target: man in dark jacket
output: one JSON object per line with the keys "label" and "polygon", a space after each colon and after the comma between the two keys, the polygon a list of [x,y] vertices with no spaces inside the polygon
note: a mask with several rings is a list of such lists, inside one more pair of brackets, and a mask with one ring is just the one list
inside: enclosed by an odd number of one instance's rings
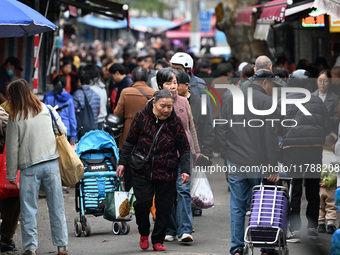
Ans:
{"label": "man in dark jacket", "polygon": [[[260,56],[256,59],[254,68],[254,72],[256,72],[260,70],[268,70],[272,72],[273,71],[272,66],[272,62],[267,56],[263,55],[261,56]],[[245,92],[250,84],[254,82],[255,77],[250,77],[250,78],[242,83],[241,89]],[[280,86],[286,86],[286,84],[282,79],[277,76],[274,77],[276,78],[274,78],[279,85],[280,83]]]}
{"label": "man in dark jacket", "polygon": [[[241,115],[234,114],[234,109],[233,101],[238,104],[238,100],[228,90],[224,95],[222,101],[222,109],[220,119],[224,124],[217,124],[215,128],[222,156],[228,168],[228,182],[231,193],[230,198],[230,215],[231,237],[231,244],[230,253],[233,255],[242,255],[244,244],[244,230],[246,209],[248,202],[249,193],[254,186],[260,183],[261,172],[270,172],[270,169],[277,167],[279,157],[278,144],[278,133],[274,123],[269,120],[279,118],[276,109],[273,113],[266,116],[254,114],[247,104],[248,97],[252,97],[253,107],[258,110],[267,110],[272,108],[272,97],[273,87],[277,85],[274,74],[268,70],[260,70],[253,75],[257,78],[249,87],[252,93],[246,91],[244,101],[244,113]],[[268,179],[270,181],[278,181],[278,174],[271,174]],[[236,86],[235,89],[240,90]]]}
{"label": "man in dark jacket", "polygon": [[4,97],[6,97],[6,94],[7,86],[13,79],[15,72],[19,70],[20,71],[22,71],[23,70],[20,64],[20,60],[13,56],[11,56],[6,59],[4,63],[0,68],[0,93],[3,94]]}
{"label": "man in dark jacket", "polygon": [[[294,120],[296,125],[292,127],[284,127],[282,130],[282,147],[283,163],[286,168],[291,170],[289,174],[294,180],[290,207],[290,232],[288,232],[288,242],[298,242],[300,237],[300,230],[301,224],[300,211],[303,182],[305,183],[306,197],[308,203],[306,213],[308,221],[308,237],[314,239],[318,237],[317,231],[320,199],[319,194],[319,184],[322,167],[322,145],[324,144],[326,135],[330,134],[331,128],[329,114],[321,99],[317,96],[311,95],[310,100],[302,105],[312,115],[305,115],[295,104],[287,104],[286,115],[282,117],[285,120]],[[307,71],[300,69],[293,72],[290,76],[288,82],[288,87],[298,87],[310,90],[311,86],[316,82],[311,79],[311,74]],[[291,100],[295,99],[300,100],[306,96],[301,93],[288,93],[286,97]]]}
{"label": "man in dark jacket", "polygon": [[116,107],[119,100],[120,96],[121,93],[124,88],[130,87],[133,82],[131,78],[128,74],[126,69],[123,65],[119,64],[114,64],[110,67],[109,72],[110,72],[115,83],[116,84],[117,92],[112,91],[111,94],[113,93],[116,94],[115,98],[114,98],[110,95],[112,105],[114,102],[114,107]]}

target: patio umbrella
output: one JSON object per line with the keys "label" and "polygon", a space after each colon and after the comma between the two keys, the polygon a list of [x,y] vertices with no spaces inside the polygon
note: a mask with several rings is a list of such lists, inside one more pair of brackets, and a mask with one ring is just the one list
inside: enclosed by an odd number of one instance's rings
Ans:
{"label": "patio umbrella", "polygon": [[27,34],[28,36],[53,30],[55,30],[56,26],[42,15],[38,12],[26,5],[18,1],[14,0],[0,0],[0,37],[20,37]]}

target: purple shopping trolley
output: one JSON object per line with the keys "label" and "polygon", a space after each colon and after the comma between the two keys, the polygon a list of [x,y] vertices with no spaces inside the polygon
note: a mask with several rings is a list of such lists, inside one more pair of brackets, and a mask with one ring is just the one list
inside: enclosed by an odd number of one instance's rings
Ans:
{"label": "purple shopping trolley", "polygon": [[286,240],[287,222],[289,207],[289,201],[292,184],[291,178],[284,178],[289,180],[290,185],[289,189],[284,186],[272,185],[258,185],[253,188],[251,213],[248,227],[246,229],[244,239],[246,246],[245,250],[247,254],[253,254],[253,247],[264,248],[273,248],[277,247],[279,250],[279,254],[288,255],[288,249]]}

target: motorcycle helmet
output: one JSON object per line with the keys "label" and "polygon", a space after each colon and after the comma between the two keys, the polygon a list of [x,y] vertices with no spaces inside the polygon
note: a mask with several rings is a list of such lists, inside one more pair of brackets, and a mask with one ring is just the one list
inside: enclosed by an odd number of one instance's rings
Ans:
{"label": "motorcycle helmet", "polygon": [[316,83],[312,78],[312,76],[310,72],[303,69],[298,69],[291,73],[289,76],[287,83],[289,87],[297,87],[304,88],[310,91],[310,92],[314,92],[315,90]]}
{"label": "motorcycle helmet", "polygon": [[188,68],[192,69],[193,67],[193,61],[192,57],[188,54],[183,52],[178,52],[174,54],[170,60],[171,63],[174,64],[179,64],[183,66],[184,68]]}
{"label": "motorcycle helmet", "polygon": [[103,126],[105,131],[109,132],[115,139],[119,137],[122,133],[124,126],[124,120],[121,118],[117,116],[112,114],[108,114],[105,119],[104,122]]}

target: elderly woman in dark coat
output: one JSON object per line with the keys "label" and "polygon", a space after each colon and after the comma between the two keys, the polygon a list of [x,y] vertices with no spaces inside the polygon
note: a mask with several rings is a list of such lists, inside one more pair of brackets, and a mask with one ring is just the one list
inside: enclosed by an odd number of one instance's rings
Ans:
{"label": "elderly woman in dark coat", "polygon": [[[173,107],[173,96],[171,92],[167,90],[156,91],[153,99],[148,102],[145,108],[137,113],[132,122],[128,136],[123,146],[118,168],[116,173],[119,177],[123,176],[125,166],[129,165],[131,153],[138,154],[147,159],[143,167],[139,170],[131,166],[133,178],[132,182],[136,199],[134,206],[137,224],[140,235],[140,248],[144,250],[149,248],[149,242],[148,238],[150,230],[149,214],[149,210],[152,205],[153,197],[155,195],[156,218],[151,240],[153,245],[153,249],[159,251],[165,251],[166,249],[163,244],[175,196],[176,186],[176,181],[178,173],[178,164],[181,164],[181,176],[183,185],[188,182],[190,178],[190,149],[183,125],[179,117],[177,117]],[[148,156],[150,150],[150,156]]]}

